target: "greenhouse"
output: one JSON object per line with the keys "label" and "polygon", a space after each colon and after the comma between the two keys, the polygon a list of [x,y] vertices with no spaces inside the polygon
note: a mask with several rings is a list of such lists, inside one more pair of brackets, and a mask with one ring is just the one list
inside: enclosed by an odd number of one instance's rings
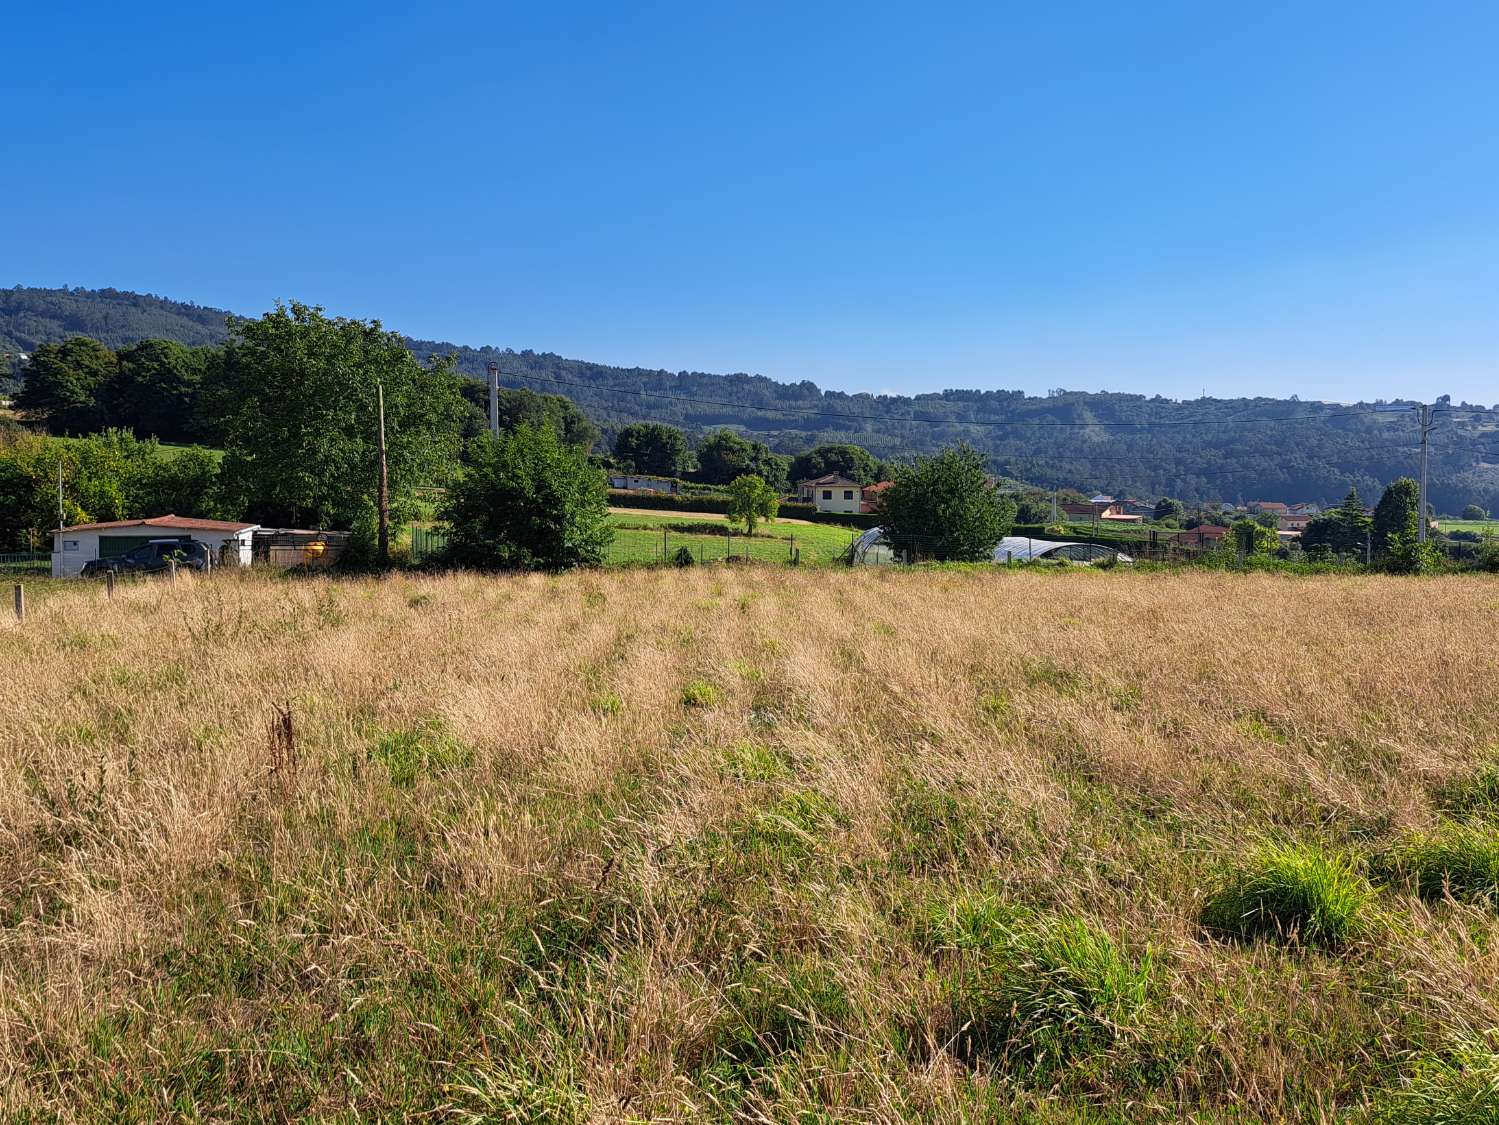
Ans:
{"label": "greenhouse", "polygon": [[[1000,540],[993,552],[994,562],[1006,563],[1054,559],[1089,564],[1110,559],[1122,563],[1133,563],[1133,558],[1113,548],[1091,543],[1048,540],[1011,535]],[[850,560],[856,565],[879,565],[922,561],[923,552],[920,541],[893,542],[885,536],[883,529],[876,527],[866,531],[852,544]]]}

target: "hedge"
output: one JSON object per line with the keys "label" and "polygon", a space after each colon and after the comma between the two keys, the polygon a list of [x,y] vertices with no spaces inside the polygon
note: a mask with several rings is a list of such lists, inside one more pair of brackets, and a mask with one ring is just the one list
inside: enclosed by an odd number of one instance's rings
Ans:
{"label": "hedge", "polygon": [[[729,502],[727,497],[684,496],[640,491],[609,490],[610,503],[617,506],[656,510],[726,514]],[[778,514],[783,517],[817,523],[865,529],[879,525],[879,516],[874,513],[844,513],[820,512],[811,504],[796,502],[785,502],[780,505]]]}

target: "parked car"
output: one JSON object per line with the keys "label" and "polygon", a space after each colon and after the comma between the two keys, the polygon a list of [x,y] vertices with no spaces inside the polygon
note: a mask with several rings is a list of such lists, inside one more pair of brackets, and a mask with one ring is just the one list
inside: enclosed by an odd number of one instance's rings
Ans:
{"label": "parked car", "polygon": [[200,570],[208,569],[211,561],[210,549],[202,542],[171,539],[151,540],[135,548],[126,554],[115,558],[89,560],[83,567],[82,576],[99,576],[111,571],[117,573],[153,573],[167,570],[170,561],[175,559],[179,567]]}

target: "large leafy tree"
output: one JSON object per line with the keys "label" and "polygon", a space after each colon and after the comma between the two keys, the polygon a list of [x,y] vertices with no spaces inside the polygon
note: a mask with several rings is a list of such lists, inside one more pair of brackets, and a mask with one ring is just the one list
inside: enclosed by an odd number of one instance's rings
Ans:
{"label": "large leafy tree", "polygon": [[377,387],[383,387],[392,510],[399,519],[409,507],[418,488],[445,484],[456,464],[463,407],[458,378],[445,360],[420,365],[397,334],[385,331],[378,322],[326,317],[322,309],[295,302],[278,307],[258,320],[236,323],[225,357],[223,486],[230,505],[261,522],[346,527],[368,520],[376,501],[378,478]]}
{"label": "large leafy tree", "polygon": [[744,475],[757,475],[778,492],[786,489],[789,458],[772,452],[764,443],[743,438],[731,430],[722,429],[704,439],[697,451],[699,477],[707,483],[725,485]]}
{"label": "large leafy tree", "polygon": [[18,410],[31,419],[42,422],[49,432],[56,434],[85,434],[101,429],[104,418],[99,401],[100,391],[117,369],[117,357],[107,346],[86,337],[76,336],[56,344],[43,344],[33,352],[27,365],[25,382],[15,400]]}
{"label": "large leafy tree", "polygon": [[873,455],[860,446],[846,443],[820,445],[795,457],[790,468],[790,479],[794,482],[814,479],[830,474],[838,474],[863,485],[872,483],[878,478],[879,464]]}
{"label": "large leafy tree", "polygon": [[686,467],[688,447],[685,435],[677,428],[660,423],[634,423],[624,427],[618,432],[614,445],[614,453],[617,460],[633,472],[674,477]]}
{"label": "large leafy tree", "polygon": [[1398,537],[1407,536],[1413,541],[1416,535],[1418,526],[1419,484],[1409,477],[1401,477],[1391,483],[1385,490],[1375,510],[1372,522],[1373,548],[1378,553],[1383,554],[1389,551]]}
{"label": "large leafy tree", "polygon": [[523,424],[512,432],[478,438],[471,448],[470,462],[458,483],[450,489],[443,514],[450,526],[449,551],[453,561],[463,565],[489,569],[557,570],[601,564],[613,534],[608,515],[606,481],[603,472],[589,464],[583,452],[562,443],[551,427]]}
{"label": "large leafy tree", "polygon": [[910,467],[897,470],[891,487],[885,491],[880,518],[886,537],[897,549],[913,551],[917,557],[943,561],[986,561],[992,559],[994,548],[1013,525],[1016,511],[1013,501],[997,492],[987,475],[985,457],[973,449],[963,444],[929,457],[918,458]]}
{"label": "large leafy tree", "polygon": [[753,475],[746,475],[735,479],[729,486],[729,501],[726,514],[730,521],[742,523],[748,535],[753,535],[760,521],[773,522],[778,512],[779,500],[776,492],[760,477]]}
{"label": "large leafy tree", "polygon": [[111,425],[130,429],[140,436],[153,436],[169,442],[191,442],[208,436],[199,416],[199,397],[211,349],[191,349],[172,340],[150,339],[129,346],[119,351],[117,368],[101,387],[99,397],[104,416]]}

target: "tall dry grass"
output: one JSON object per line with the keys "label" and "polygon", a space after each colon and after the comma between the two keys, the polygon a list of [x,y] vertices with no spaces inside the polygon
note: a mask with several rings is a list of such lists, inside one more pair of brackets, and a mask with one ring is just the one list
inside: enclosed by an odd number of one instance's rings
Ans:
{"label": "tall dry grass", "polygon": [[471,576],[295,581],[243,574],[123,587],[113,602],[88,585],[43,594],[24,625],[0,624],[0,1106],[9,1116],[67,1120],[340,1117],[560,1120],[1061,1118],[1104,1106],[1127,1118],[1327,1118],[1372,1104],[1499,1027],[1499,927],[1491,910],[1383,883],[1355,942],[1333,953],[1291,940],[1223,941],[1198,919],[1216,879],[1264,844],[1288,841],[1357,863],[1444,821],[1443,801],[1497,756],[1499,582],[1474,577],[1430,580],[1082,572],[844,572],[717,568],[501,578]]}

